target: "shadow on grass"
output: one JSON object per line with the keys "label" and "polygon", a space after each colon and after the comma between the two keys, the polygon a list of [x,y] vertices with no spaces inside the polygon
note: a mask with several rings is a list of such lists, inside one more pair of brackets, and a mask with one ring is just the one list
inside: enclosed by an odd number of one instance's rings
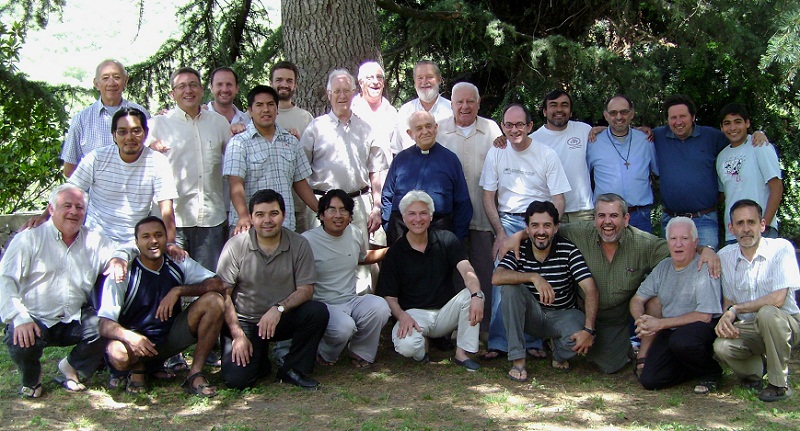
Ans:
{"label": "shadow on grass", "polygon": [[[615,375],[603,375],[592,365],[580,359],[572,361],[572,370],[567,373],[551,369],[548,361],[528,360],[529,382],[518,383],[505,378],[510,364],[503,359],[483,363],[482,369],[472,373],[450,363],[451,352],[431,351],[432,363],[422,366],[393,353],[387,327],[383,335],[377,362],[369,370],[354,369],[346,359],[331,367],[317,367],[313,376],[324,384],[321,390],[309,392],[265,379],[255,388],[244,391],[225,389],[218,372],[210,370],[209,380],[219,388],[219,396],[210,400],[186,395],[179,386],[185,374],[174,381],[151,383],[148,393],[133,396],[104,389],[108,373],[99,373],[88,382],[89,390],[79,394],[68,394],[52,381],[58,361],[68,349],[48,348],[44,361],[44,398],[34,401],[18,399],[19,377],[4,348],[0,354],[0,427],[7,430],[211,430],[217,431],[286,430],[515,430],[648,429],[688,431],[697,430],[795,430],[800,422],[800,397],[773,404],[763,404],[752,393],[735,387],[732,376],[728,375],[719,392],[704,397],[691,394],[692,382],[661,391],[646,391],[639,386],[629,368]],[[795,354],[792,369],[799,364]]]}

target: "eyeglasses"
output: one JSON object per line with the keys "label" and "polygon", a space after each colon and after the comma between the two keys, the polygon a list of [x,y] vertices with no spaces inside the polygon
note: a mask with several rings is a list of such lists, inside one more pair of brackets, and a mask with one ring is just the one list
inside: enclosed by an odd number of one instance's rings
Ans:
{"label": "eyeglasses", "polygon": [[344,93],[344,94],[349,95],[353,93],[355,91],[352,89],[336,89],[328,92],[331,93],[337,96]]}
{"label": "eyeglasses", "polygon": [[129,130],[127,129],[117,129],[115,132],[117,136],[123,138],[127,136],[130,134],[135,137],[138,138],[142,137],[144,134],[144,129],[142,128],[137,127]]}
{"label": "eyeglasses", "polygon": [[325,209],[324,213],[329,216],[333,216],[337,215],[346,216],[350,214],[348,210],[344,208],[340,208],[328,207],[329,208]]}
{"label": "eyeglasses", "polygon": [[615,117],[619,114],[626,116],[630,114],[631,112],[631,110],[627,109],[623,110],[618,110],[606,111],[610,116]]}
{"label": "eyeglasses", "polygon": [[515,127],[520,130],[526,128],[527,124],[523,122],[519,122],[515,123],[506,122],[502,124],[504,128],[511,130]]}
{"label": "eyeglasses", "polygon": [[173,87],[173,90],[183,91],[187,89],[187,87],[193,90],[196,90],[201,88],[200,84],[196,82],[192,82],[188,83],[182,83]]}
{"label": "eyeglasses", "polygon": [[363,78],[368,81],[375,80],[380,81],[384,81],[385,79],[384,75],[370,75]]}

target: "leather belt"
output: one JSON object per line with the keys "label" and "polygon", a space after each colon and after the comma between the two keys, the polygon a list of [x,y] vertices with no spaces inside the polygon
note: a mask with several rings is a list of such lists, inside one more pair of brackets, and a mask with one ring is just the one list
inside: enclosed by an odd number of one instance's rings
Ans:
{"label": "leather belt", "polygon": [[700,217],[710,213],[716,211],[716,207],[712,207],[706,209],[695,212],[691,212],[681,213],[673,212],[666,208],[662,208],[664,213],[671,217],[686,217],[691,219]]}

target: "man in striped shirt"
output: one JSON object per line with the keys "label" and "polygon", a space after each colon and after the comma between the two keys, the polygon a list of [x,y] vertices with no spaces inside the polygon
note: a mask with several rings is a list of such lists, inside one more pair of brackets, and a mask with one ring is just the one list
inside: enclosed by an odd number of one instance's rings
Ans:
{"label": "man in striped shirt", "polygon": [[[722,269],[723,313],[715,329],[718,338],[714,344],[714,350],[718,357],[729,365],[744,387],[760,390],[758,397],[764,402],[778,401],[792,396],[792,390],[788,383],[788,363],[792,349],[800,347],[800,311],[794,294],[800,287],[800,276],[794,248],[789,241],[779,238],[763,238],[762,234],[766,228],[762,207],[753,200],[745,199],[732,204],[728,230],[736,237],[738,243],[724,247],[719,253]],[[763,390],[764,358],[768,377],[768,385]]]}
{"label": "man in striped shirt", "polygon": [[[521,242],[519,259],[513,252],[507,253],[493,274],[492,283],[501,286],[503,300],[501,305],[509,347],[508,359],[514,363],[508,374],[509,379],[521,382],[527,380],[524,333],[551,340],[553,348],[552,367],[559,369],[569,369],[569,359],[578,354],[586,354],[592,346],[595,332],[594,327],[598,301],[598,294],[594,281],[581,253],[575,245],[557,235],[559,224],[559,213],[552,202],[532,201],[525,213],[526,230],[528,237]],[[576,284],[584,291],[585,312],[578,309]]]}

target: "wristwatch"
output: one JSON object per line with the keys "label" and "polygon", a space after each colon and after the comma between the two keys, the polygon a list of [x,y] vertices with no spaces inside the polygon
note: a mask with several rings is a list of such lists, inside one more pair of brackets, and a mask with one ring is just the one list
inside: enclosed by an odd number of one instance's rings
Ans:
{"label": "wristwatch", "polygon": [[471,298],[475,298],[476,297],[481,299],[485,299],[485,296],[482,291],[479,291],[471,294]]}
{"label": "wristwatch", "polygon": [[737,314],[735,307],[735,304],[731,305],[725,310],[727,311],[731,311],[736,318]]}
{"label": "wristwatch", "polygon": [[597,330],[586,327],[582,327],[584,328],[582,330],[587,332],[592,336],[594,337],[596,335],[596,331]]}
{"label": "wristwatch", "polygon": [[283,305],[277,304],[276,305],[277,309],[279,313],[283,313],[285,311],[285,307]]}

